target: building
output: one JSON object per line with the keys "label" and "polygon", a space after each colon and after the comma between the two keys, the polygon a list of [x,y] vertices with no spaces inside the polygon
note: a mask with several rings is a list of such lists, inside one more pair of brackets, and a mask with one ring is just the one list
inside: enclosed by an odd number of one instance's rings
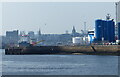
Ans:
{"label": "building", "polygon": [[77,33],[75,27],[73,25],[72,34],[71,33],[72,37],[79,37],[80,35],[80,33]]}
{"label": "building", "polygon": [[116,21],[117,23],[120,22],[120,1],[116,3]]}
{"label": "building", "polygon": [[112,20],[103,20],[99,19],[95,21],[95,35],[96,39],[95,37],[96,41],[100,41],[113,42],[115,41],[115,22]]}
{"label": "building", "polygon": [[29,38],[32,39],[36,36],[35,35],[33,31],[29,31],[28,34]]}
{"label": "building", "polygon": [[88,30],[88,41],[90,44],[94,41],[95,33],[94,35],[94,30]]}
{"label": "building", "polygon": [[20,31],[19,39],[20,37],[19,42],[19,43],[24,42],[30,43],[29,42],[29,36],[24,32],[26,31]]}
{"label": "building", "polygon": [[79,45],[83,44],[83,37],[73,37],[72,39],[72,43],[75,45]]}
{"label": "building", "polygon": [[37,37],[37,41],[39,41],[44,40],[44,41],[39,43],[38,45],[46,45],[50,46],[63,45],[71,45],[72,43],[72,37],[82,37],[83,35],[79,33],[77,33],[75,28],[73,25],[72,33],[69,34],[67,30],[65,34],[41,34],[41,33],[40,29],[39,29]]}
{"label": "building", "polygon": [[35,36],[35,35],[33,31],[29,31],[28,33],[28,37],[29,43],[34,44],[32,43],[36,43],[37,39]]}
{"label": "building", "polygon": [[11,45],[12,43],[12,45],[17,44],[18,44],[19,37],[18,34],[18,30],[13,30],[15,31],[7,31],[6,34],[6,43]]}
{"label": "building", "polygon": [[118,36],[118,40],[120,40],[120,1],[116,3],[116,35],[118,35],[117,38]]}
{"label": "building", "polygon": [[118,24],[118,40],[120,40],[120,21]]}

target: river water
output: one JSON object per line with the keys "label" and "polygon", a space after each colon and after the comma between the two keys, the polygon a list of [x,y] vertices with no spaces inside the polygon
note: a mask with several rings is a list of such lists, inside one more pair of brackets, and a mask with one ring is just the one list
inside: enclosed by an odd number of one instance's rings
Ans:
{"label": "river water", "polygon": [[2,54],[2,74],[5,75],[117,75],[118,73],[118,56],[107,56],[89,55],[5,55],[3,50],[1,54]]}

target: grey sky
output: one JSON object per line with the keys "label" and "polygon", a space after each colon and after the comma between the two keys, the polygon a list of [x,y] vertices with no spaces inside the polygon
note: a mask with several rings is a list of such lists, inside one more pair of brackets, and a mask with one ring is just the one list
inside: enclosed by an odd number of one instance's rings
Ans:
{"label": "grey sky", "polygon": [[0,36],[2,33],[2,3],[0,1]]}
{"label": "grey sky", "polygon": [[109,2],[73,2],[25,2],[12,2],[8,3],[3,3],[2,7],[3,11],[2,12],[3,18],[2,16],[3,24],[3,34],[5,34],[5,31],[8,30],[14,30],[18,29],[24,31],[22,30],[29,31],[33,31],[37,32],[40,27],[43,34],[44,33],[54,33],[56,34],[61,33],[65,33],[66,30],[68,30],[70,34],[73,26],[73,24],[76,28],[77,32],[80,32],[84,27],[84,22],[87,22],[87,29],[93,29],[94,27],[94,23],[96,19],[100,18],[105,19],[105,15],[108,13],[110,13],[113,19],[114,17],[115,19],[115,3]]}

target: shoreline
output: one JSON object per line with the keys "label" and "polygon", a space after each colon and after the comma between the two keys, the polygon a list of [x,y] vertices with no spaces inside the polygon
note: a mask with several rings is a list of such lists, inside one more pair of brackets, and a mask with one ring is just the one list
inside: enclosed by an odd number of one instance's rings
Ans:
{"label": "shoreline", "polygon": [[52,54],[54,55],[57,54],[61,55],[62,54],[69,55],[73,54],[71,55],[115,55],[119,56],[120,54],[120,45],[96,45],[92,46],[32,46],[21,48],[9,48],[5,49],[5,55],[35,55],[35,54],[39,55],[43,55],[48,54],[46,55],[50,54],[48,55]]}

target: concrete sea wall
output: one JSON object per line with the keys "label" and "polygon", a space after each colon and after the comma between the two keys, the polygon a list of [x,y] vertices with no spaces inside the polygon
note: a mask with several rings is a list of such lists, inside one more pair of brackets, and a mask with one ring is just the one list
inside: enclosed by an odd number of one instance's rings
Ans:
{"label": "concrete sea wall", "polygon": [[70,54],[77,53],[92,54],[113,54],[118,55],[120,52],[120,45],[95,45],[91,46],[35,46],[27,47],[20,49],[21,48],[16,48],[12,49],[14,48],[5,49],[5,54],[10,55],[8,54],[12,54],[13,56],[13,54],[17,55],[26,54]]}

